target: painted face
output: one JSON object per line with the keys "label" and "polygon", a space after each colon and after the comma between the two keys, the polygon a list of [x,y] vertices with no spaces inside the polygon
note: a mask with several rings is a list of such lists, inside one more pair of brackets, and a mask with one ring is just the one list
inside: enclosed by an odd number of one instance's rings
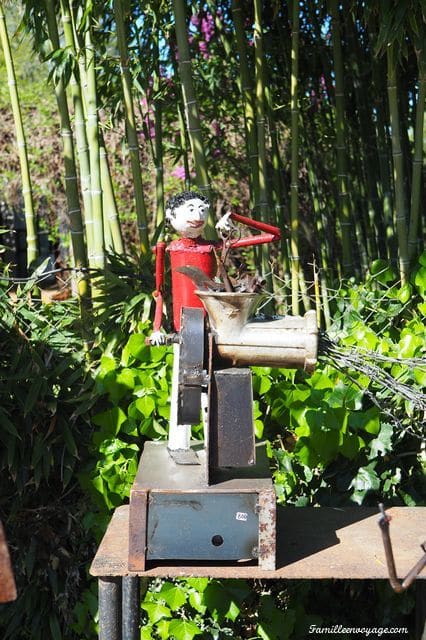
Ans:
{"label": "painted face", "polygon": [[202,233],[207,222],[209,208],[209,204],[198,198],[193,198],[176,207],[168,216],[170,222],[173,227],[181,236],[189,238],[198,238]]}

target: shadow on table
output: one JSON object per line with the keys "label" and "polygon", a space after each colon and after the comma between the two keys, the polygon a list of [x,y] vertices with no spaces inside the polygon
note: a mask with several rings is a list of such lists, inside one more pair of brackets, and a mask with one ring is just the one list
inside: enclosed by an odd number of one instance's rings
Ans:
{"label": "shadow on table", "polygon": [[342,509],[327,507],[286,507],[278,506],[277,511],[277,570],[333,546],[340,545],[340,540],[336,531],[367,518],[379,513],[375,507],[368,508],[358,507]]}

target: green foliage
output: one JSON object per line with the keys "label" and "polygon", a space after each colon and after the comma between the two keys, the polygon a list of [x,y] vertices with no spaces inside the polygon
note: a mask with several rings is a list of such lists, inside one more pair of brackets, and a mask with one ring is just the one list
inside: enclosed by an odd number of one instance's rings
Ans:
{"label": "green foliage", "polygon": [[[76,483],[76,475],[87,441],[85,434],[89,426],[87,407],[94,403],[78,318],[78,307],[74,301],[45,307],[34,297],[33,282],[21,290],[9,291],[2,282],[0,288],[0,374],[2,380],[0,422],[0,470],[2,479],[0,487],[0,514],[12,546],[14,567],[19,597],[16,603],[4,606],[0,614],[0,626],[3,638],[60,638],[72,621],[72,610],[79,597],[80,581],[85,578],[85,564],[94,552],[93,540],[87,537],[81,519],[88,509],[88,503]],[[86,406],[86,415],[80,413],[80,402]]]}
{"label": "green foliage", "polygon": [[199,637],[205,640],[243,639],[282,640],[303,640],[308,636],[311,625],[332,626],[337,620],[345,626],[370,625],[373,618],[377,626],[406,626],[411,630],[410,612],[413,606],[413,597],[409,592],[397,597],[386,584],[357,581],[260,581],[227,579],[189,578],[170,581],[152,580],[142,603],[143,625],[141,631],[141,640],[188,640]]}
{"label": "green foliage", "polygon": [[[320,365],[310,378],[300,372],[255,368],[255,414],[258,431],[271,441],[270,454],[276,464],[275,479],[279,501],[301,506],[309,504],[337,505],[358,504],[376,504],[380,500],[396,504],[424,504],[424,473],[420,442],[424,434],[424,415],[414,404],[361,371],[340,369],[338,357],[334,363]],[[368,357],[375,357],[383,370],[419,395],[425,392],[425,343],[426,333],[422,313],[425,297],[423,255],[411,279],[409,299],[395,281],[395,274],[387,264],[377,261],[372,265],[370,278],[364,286],[351,283],[337,291],[331,334],[338,336],[340,344]]]}
{"label": "green foliage", "polygon": [[[83,337],[77,301],[73,300],[49,305],[41,304],[34,286],[35,276],[24,289],[10,290],[7,276],[0,285],[0,366],[2,381],[0,431],[0,460],[2,479],[0,494],[0,512],[11,546],[19,597],[17,602],[0,609],[0,628],[5,639],[60,638],[95,637],[97,598],[87,577],[87,569],[108,522],[111,506],[120,502],[135,470],[138,451],[135,436],[122,440],[119,401],[129,386],[128,369],[142,358],[143,349],[137,348],[135,334],[129,339],[129,331],[136,330],[148,295],[142,291],[147,279],[141,277],[134,265],[118,263],[116,270],[108,275],[110,314],[98,307],[93,329],[94,344],[89,355]],[[106,346],[125,352],[125,372],[115,380],[107,363]],[[105,500],[91,501],[91,496],[98,496],[99,483],[105,484]],[[134,385],[138,393],[144,383],[135,376]],[[111,416],[108,422],[98,418],[111,409]],[[118,292],[120,284],[124,295],[130,298],[120,302]],[[106,354],[100,360],[101,344]],[[89,479],[93,470],[93,484]]]}
{"label": "green foliage", "polygon": [[103,355],[94,377],[99,411],[95,411],[91,421],[94,426],[92,438],[92,461],[96,459],[96,465],[81,478],[87,490],[95,489],[98,501],[109,509],[120,504],[127,497],[137,469],[137,464],[143,442],[148,438],[155,439],[164,438],[167,432],[167,421],[169,417],[169,391],[171,364],[169,351],[162,348],[145,346],[150,327],[147,323],[139,322],[123,347],[115,347],[114,355]]}
{"label": "green foliage", "polygon": [[18,290],[15,302],[3,287],[0,291],[1,321],[0,333],[1,349],[1,375],[3,383],[2,407],[0,412],[1,436],[3,447],[0,460],[1,468],[8,472],[3,482],[11,481],[21,495],[38,488],[42,482],[46,484],[58,472],[59,459],[61,467],[60,474],[62,489],[67,487],[74,472],[77,450],[76,442],[81,424],[79,420],[77,389],[82,402],[86,397],[91,402],[86,385],[86,369],[77,318],[78,308],[74,303],[45,307],[41,313],[40,304],[35,301],[28,305],[29,286],[22,291]]}
{"label": "green foliage", "polygon": [[244,633],[248,626],[263,638],[287,638],[289,634],[279,635],[292,629],[295,616],[294,611],[280,612],[274,605],[271,598],[263,594],[259,596],[247,581],[239,580],[210,580],[206,578],[192,578],[173,582],[159,582],[156,588],[152,586],[146,594],[142,607],[147,616],[147,623],[143,627],[142,638],[174,638],[178,640],[189,640],[198,635],[208,639],[231,637],[235,638],[246,637]]}

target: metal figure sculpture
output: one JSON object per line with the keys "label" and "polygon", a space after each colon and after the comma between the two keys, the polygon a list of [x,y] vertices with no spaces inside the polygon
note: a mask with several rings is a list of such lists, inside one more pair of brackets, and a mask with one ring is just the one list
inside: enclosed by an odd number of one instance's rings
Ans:
{"label": "metal figure sculpture", "polygon": [[[209,214],[209,201],[203,194],[193,191],[186,191],[172,197],[167,204],[165,217],[179,236],[168,245],[162,241],[157,244],[154,251],[156,256],[155,278],[156,288],[154,295],[156,302],[153,332],[150,338],[152,344],[164,344],[167,336],[162,332],[165,255],[169,254],[171,267],[172,288],[173,324],[176,333],[181,329],[182,308],[203,308],[203,303],[195,293],[196,286],[193,280],[182,272],[182,268],[192,267],[202,272],[210,279],[215,276],[217,265],[215,252],[225,241],[228,249],[234,249],[277,241],[280,239],[280,231],[277,227],[234,213],[227,213],[217,223],[216,228],[223,239],[218,241],[206,240],[202,236]],[[180,345],[174,343],[174,362],[170,425],[169,430],[169,450],[189,450],[191,425],[179,424],[177,410],[178,405],[177,396]],[[261,232],[257,235],[241,238],[234,238],[236,230],[235,222]]]}
{"label": "metal figure sculpture", "polygon": [[[160,241],[156,248],[156,305],[154,329],[150,339],[153,344],[173,342],[174,355],[169,442],[146,442],[136,478],[130,493],[129,546],[129,570],[144,571],[145,562],[170,559],[230,562],[252,560],[264,569],[273,570],[276,565],[276,500],[264,443],[255,443],[254,431],[252,374],[249,366],[296,367],[312,372],[317,358],[318,333],[315,311],[309,311],[302,317],[267,318],[254,315],[260,300],[256,282],[234,288],[224,272],[223,255],[230,250],[279,240],[280,232],[276,227],[233,213],[226,214],[216,225],[222,241],[206,240],[202,235],[207,220],[209,203],[203,195],[195,192],[187,192],[171,198],[165,215],[180,237],[169,244]],[[162,330],[165,254],[170,256],[174,334],[168,337]],[[204,442],[190,440],[191,426],[200,423],[200,413],[204,419]],[[241,238],[234,223],[242,223],[259,234]],[[217,267],[221,271],[222,287],[214,279]],[[221,260],[217,255],[222,247]]]}

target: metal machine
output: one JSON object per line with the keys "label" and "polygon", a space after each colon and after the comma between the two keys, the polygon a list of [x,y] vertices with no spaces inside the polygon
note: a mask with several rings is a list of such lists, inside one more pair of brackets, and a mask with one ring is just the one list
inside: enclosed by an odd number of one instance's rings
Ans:
{"label": "metal machine", "polygon": [[276,544],[275,522],[276,500],[264,445],[255,443],[252,407],[253,403],[250,365],[304,369],[311,373],[316,365],[318,336],[315,312],[307,312],[304,317],[284,317],[270,320],[254,314],[262,298],[260,294],[195,291],[203,303],[208,316],[201,308],[183,308],[181,330],[175,337],[179,342],[178,416],[181,423],[198,424],[202,412],[205,424],[205,441],[192,443],[189,451],[169,451],[165,442],[146,442],[137,475],[130,494],[129,548],[129,571],[144,571],[147,561],[199,562],[203,561],[216,563],[255,562],[263,569],[275,570]]}

